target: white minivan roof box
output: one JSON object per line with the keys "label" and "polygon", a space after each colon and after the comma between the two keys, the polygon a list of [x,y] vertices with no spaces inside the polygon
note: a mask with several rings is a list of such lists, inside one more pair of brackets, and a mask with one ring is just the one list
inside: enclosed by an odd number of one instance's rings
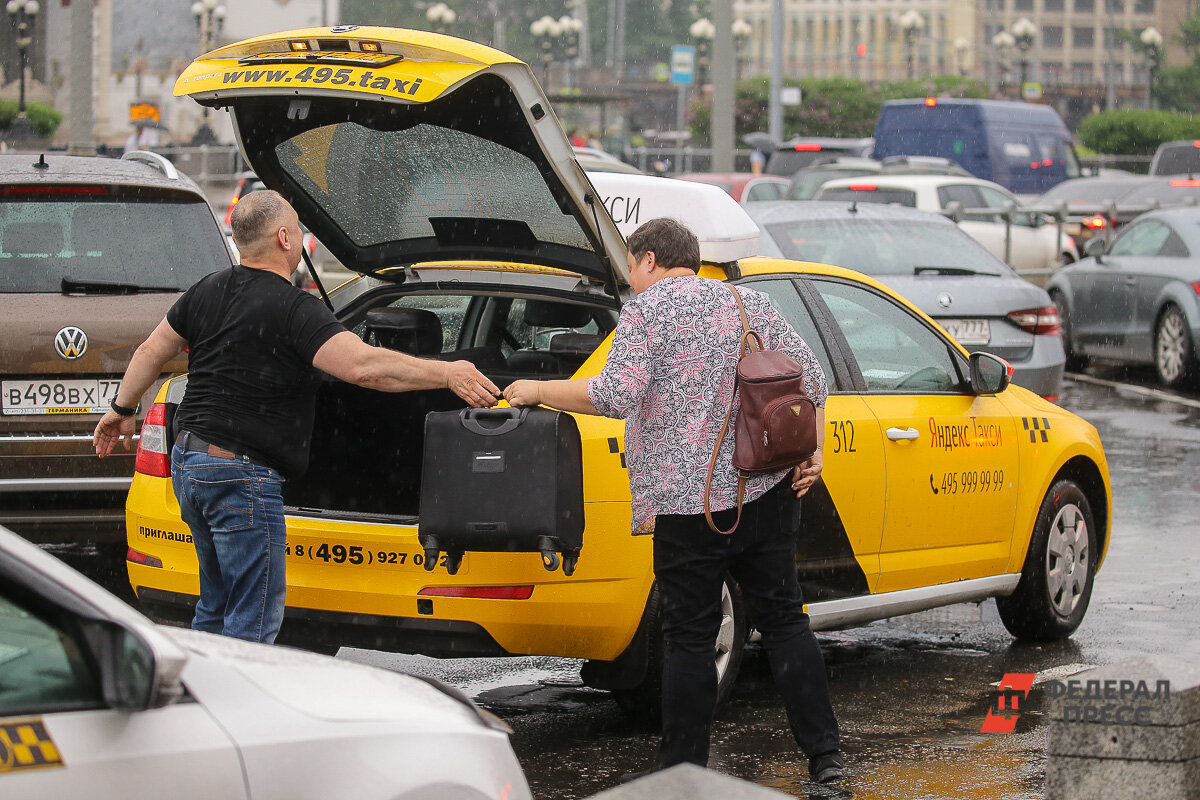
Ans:
{"label": "white minivan roof box", "polygon": [[725,191],[714,185],[649,176],[597,172],[587,174],[621,234],[626,238],[644,222],[657,217],[671,217],[686,225],[699,238],[701,261],[709,263],[727,263],[758,254],[759,229],[741,206]]}

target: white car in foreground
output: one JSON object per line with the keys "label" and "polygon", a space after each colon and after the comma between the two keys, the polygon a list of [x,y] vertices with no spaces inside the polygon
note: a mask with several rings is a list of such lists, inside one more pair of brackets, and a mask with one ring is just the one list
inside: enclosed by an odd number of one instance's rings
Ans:
{"label": "white car in foreground", "polygon": [[[813,199],[827,201],[851,201],[895,204],[927,211],[947,211],[953,202],[964,212],[959,220],[960,227],[997,257],[1008,262],[1018,273],[1041,282],[1060,265],[1078,260],[1078,251],[1071,236],[1062,232],[1043,215],[1022,210],[1018,198],[1000,185],[979,178],[945,175],[879,175],[833,180],[824,184]],[[1011,204],[1017,211],[1011,226],[1011,245],[1007,245],[1008,229],[1002,213]]]}
{"label": "white car in foreground", "polygon": [[330,798],[409,800],[529,800],[529,788],[509,743],[506,725],[458,693],[432,681],[281,647],[274,647],[157,625],[58,560],[0,526],[0,796],[15,798],[144,798],[236,800]]}

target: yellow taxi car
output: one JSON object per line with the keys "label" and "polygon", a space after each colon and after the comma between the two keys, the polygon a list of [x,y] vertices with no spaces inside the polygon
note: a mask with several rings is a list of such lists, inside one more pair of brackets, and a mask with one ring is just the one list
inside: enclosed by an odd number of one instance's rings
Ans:
{"label": "yellow taxi car", "polygon": [[[367,340],[433,358],[469,359],[501,386],[519,377],[583,377],[599,373],[628,286],[621,230],[651,216],[655,201],[637,182],[665,179],[615,175],[643,193],[599,190],[575,162],[569,143],[527,65],[492,49],[433,33],[343,25],[261,37],[206,53],[181,75],[175,91],[232,111],[241,147],[255,173],[290,199],[303,221],[357,277],[329,294],[338,316]],[[667,181],[691,193],[673,205],[702,235],[703,274],[765,291],[814,349],[830,381],[823,480],[805,498],[798,533],[797,567],[815,629],[834,629],[956,602],[998,598],[1004,623],[1019,638],[1052,639],[1067,636],[1081,623],[1108,541],[1112,506],[1105,454],[1093,426],[1016,386],[1000,360],[967,352],[915,307],[869,277],[837,267],[752,257],[757,229],[736,204],[715,187]],[[584,658],[583,678],[634,708],[655,691],[659,615],[648,530],[632,531],[621,421],[581,416],[586,517],[583,551],[573,576],[544,570],[538,554],[468,553],[457,573],[426,569],[417,536],[424,417],[430,411],[463,407],[448,390],[385,395],[328,379],[321,386],[308,473],[284,486],[288,533],[288,605],[281,638],[320,648],[347,645],[447,656],[534,654]],[[188,619],[198,593],[196,556],[171,488],[168,453],[174,409],[186,391],[186,375],[168,383],[149,412],[127,505],[128,563],[131,584],[145,608],[161,616]],[[736,586],[728,584],[724,602],[726,619],[715,649],[724,692],[735,678],[749,624]]]}

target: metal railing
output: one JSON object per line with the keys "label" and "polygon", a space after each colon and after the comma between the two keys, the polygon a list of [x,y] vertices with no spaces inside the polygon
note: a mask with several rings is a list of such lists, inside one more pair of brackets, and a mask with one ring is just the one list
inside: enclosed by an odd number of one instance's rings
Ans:
{"label": "metal railing", "polygon": [[[633,165],[650,174],[663,175],[676,175],[695,172],[712,172],[713,149],[709,147],[700,147],[679,143],[664,143],[660,145],[631,147],[627,154],[629,160]],[[753,151],[748,149],[735,149],[734,154],[734,172],[750,172],[750,156]]]}

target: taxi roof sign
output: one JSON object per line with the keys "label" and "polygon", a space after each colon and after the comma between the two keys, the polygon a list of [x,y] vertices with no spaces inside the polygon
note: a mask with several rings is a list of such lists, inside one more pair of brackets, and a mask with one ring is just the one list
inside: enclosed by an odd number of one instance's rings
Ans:
{"label": "taxi roof sign", "polygon": [[648,176],[613,173],[589,173],[589,177],[621,234],[627,237],[643,223],[656,217],[671,217],[686,225],[699,238],[701,261],[709,263],[729,263],[758,254],[759,228],[742,207],[725,191],[713,185]]}

